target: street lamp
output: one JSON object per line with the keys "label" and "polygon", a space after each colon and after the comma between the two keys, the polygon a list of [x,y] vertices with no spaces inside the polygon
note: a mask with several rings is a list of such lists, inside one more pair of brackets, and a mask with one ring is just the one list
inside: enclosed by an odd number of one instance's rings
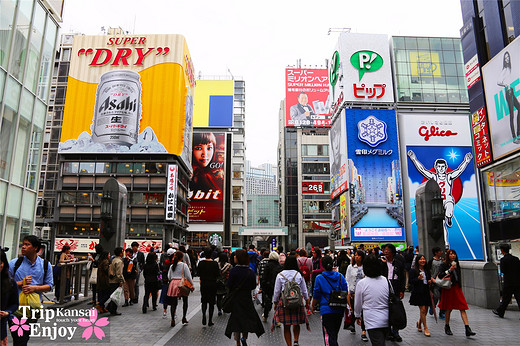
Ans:
{"label": "street lamp", "polygon": [[103,191],[103,195],[101,199],[100,214],[101,212],[101,236],[108,240],[113,237],[114,231],[112,228],[110,220],[113,218],[113,198],[110,191]]}
{"label": "street lamp", "polygon": [[106,219],[111,219],[113,216],[113,199],[110,192],[108,191],[103,191],[103,195],[101,199],[101,207],[100,205],[101,218]]}

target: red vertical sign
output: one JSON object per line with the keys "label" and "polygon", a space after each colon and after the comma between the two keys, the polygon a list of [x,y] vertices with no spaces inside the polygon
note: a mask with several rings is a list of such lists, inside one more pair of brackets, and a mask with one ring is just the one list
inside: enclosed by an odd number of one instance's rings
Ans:
{"label": "red vertical sign", "polygon": [[489,129],[485,109],[485,107],[482,107],[476,112],[471,116],[473,133],[473,139],[475,151],[475,159],[477,167],[481,167],[491,162],[491,150],[489,136]]}

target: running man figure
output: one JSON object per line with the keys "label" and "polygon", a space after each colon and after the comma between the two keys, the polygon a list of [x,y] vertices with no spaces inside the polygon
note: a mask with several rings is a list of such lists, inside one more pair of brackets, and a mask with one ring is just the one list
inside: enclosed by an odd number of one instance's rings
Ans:
{"label": "running man figure", "polygon": [[423,164],[418,161],[415,154],[412,150],[408,150],[408,155],[419,172],[428,179],[434,179],[438,184],[441,190],[441,195],[444,201],[443,203],[445,211],[445,223],[447,227],[451,227],[455,201],[452,194],[453,183],[463,172],[471,161],[473,157],[471,153],[466,154],[463,161],[458,168],[450,172],[446,172],[448,167],[446,160],[442,159],[437,159],[434,165],[435,173],[426,169]]}

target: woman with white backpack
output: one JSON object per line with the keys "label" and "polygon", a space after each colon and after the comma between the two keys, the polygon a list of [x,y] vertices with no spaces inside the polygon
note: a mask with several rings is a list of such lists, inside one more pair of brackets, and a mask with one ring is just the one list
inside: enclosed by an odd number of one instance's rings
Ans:
{"label": "woman with white backpack", "polygon": [[[284,270],[278,274],[276,278],[273,296],[273,302],[275,306],[275,312],[271,331],[276,323],[280,323],[284,325],[284,336],[287,346],[295,345],[299,345],[300,324],[305,323],[308,330],[310,330],[308,321],[304,307],[304,302],[307,309],[310,307],[310,302],[306,284],[302,274],[300,273],[296,256],[288,256],[284,264]],[[294,344],[292,343],[291,324],[294,337]]]}

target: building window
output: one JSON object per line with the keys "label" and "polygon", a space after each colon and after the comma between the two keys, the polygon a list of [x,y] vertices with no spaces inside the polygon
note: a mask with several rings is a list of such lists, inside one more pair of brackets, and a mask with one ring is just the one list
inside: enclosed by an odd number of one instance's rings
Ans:
{"label": "building window", "polygon": [[235,224],[242,224],[243,222],[243,210],[241,209],[233,209],[232,212],[232,223]]}
{"label": "building window", "polygon": [[328,156],[328,145],[324,144],[323,145],[303,144],[302,147],[302,156]]}
{"label": "building window", "polygon": [[328,163],[302,163],[302,173],[305,174],[329,174],[330,172],[330,167]]}
{"label": "building window", "polygon": [[488,218],[492,222],[500,221],[508,219],[520,218],[520,203],[518,194],[515,190],[514,186],[520,185],[520,156],[509,162],[496,166],[489,170],[482,173],[482,179],[484,186]]}
{"label": "building window", "polygon": [[242,199],[242,188],[239,186],[233,186],[233,199],[234,201],[238,201]]}

